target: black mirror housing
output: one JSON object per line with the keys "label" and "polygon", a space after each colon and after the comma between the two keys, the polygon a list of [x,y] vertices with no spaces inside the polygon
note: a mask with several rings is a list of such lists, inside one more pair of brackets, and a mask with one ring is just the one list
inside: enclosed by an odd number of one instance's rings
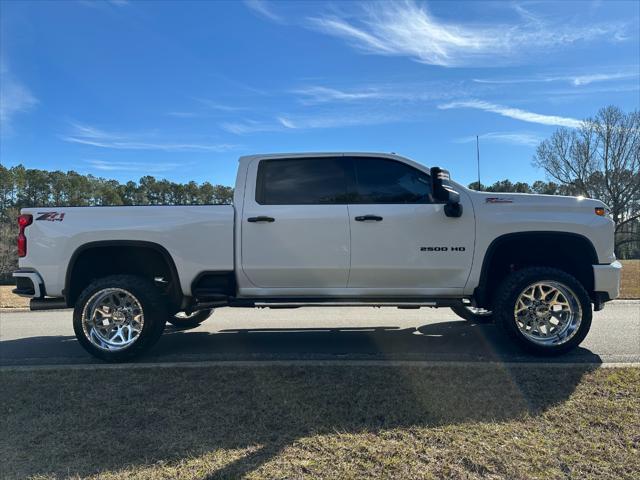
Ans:
{"label": "black mirror housing", "polygon": [[435,200],[439,202],[445,203],[445,214],[450,217],[460,217],[462,213],[462,205],[460,205],[460,194],[455,190],[451,184],[449,172],[439,167],[432,167],[430,170],[432,182],[432,193]]}
{"label": "black mirror housing", "polygon": [[438,167],[432,167],[430,170],[432,182],[432,192],[435,199],[440,202],[447,203],[459,203],[459,193],[453,189],[450,180],[450,175],[448,171]]}

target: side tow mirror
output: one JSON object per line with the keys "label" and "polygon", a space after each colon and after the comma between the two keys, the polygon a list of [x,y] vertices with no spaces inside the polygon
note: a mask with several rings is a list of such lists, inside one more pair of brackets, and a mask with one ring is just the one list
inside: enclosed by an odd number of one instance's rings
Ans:
{"label": "side tow mirror", "polygon": [[431,172],[432,186],[432,191],[434,199],[439,202],[445,203],[444,211],[446,216],[451,217],[461,217],[463,209],[460,203],[460,196],[458,192],[454,190],[451,184],[449,172],[439,167],[432,167],[430,171]]}

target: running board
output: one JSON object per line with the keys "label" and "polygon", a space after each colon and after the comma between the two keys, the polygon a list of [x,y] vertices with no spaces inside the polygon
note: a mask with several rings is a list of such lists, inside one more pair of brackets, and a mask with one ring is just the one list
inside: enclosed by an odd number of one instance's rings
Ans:
{"label": "running board", "polygon": [[66,300],[63,298],[34,298],[30,300],[30,310],[32,311],[49,310],[62,309],[73,308],[68,306]]}
{"label": "running board", "polygon": [[333,301],[329,302],[255,302],[254,307],[302,307],[306,306],[311,307],[323,306],[330,307],[354,307],[358,306],[375,307],[437,307],[437,302],[346,302]]}
{"label": "running board", "polygon": [[229,298],[229,306],[238,307],[279,308],[322,307],[395,307],[408,309],[426,307],[447,307],[459,303],[461,299],[455,298],[425,299],[423,298],[407,298],[403,299],[393,298],[353,298],[337,299],[335,298],[325,299],[317,298],[275,298],[271,299],[259,298]]}

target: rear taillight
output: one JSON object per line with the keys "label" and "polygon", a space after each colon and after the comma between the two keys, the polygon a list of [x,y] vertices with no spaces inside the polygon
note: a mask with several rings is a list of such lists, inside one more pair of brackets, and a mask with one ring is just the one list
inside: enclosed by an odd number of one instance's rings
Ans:
{"label": "rear taillight", "polygon": [[17,240],[18,256],[21,257],[25,257],[27,253],[27,239],[25,235],[25,228],[31,224],[33,220],[32,215],[28,214],[23,214],[18,217],[19,232]]}

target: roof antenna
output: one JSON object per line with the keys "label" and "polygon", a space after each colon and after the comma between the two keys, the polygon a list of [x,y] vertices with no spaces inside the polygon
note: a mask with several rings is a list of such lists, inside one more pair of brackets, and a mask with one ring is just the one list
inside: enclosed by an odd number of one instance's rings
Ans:
{"label": "roof antenna", "polygon": [[478,135],[476,135],[477,165],[478,185],[478,191],[482,191],[482,187],[480,179],[480,162],[479,143],[479,139]]}

